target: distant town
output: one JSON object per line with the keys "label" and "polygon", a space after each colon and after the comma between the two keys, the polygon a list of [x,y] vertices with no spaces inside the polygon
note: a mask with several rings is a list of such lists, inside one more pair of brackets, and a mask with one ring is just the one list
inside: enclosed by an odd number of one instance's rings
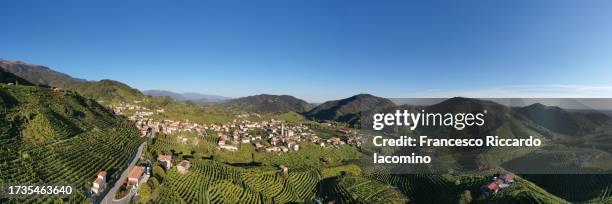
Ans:
{"label": "distant town", "polygon": [[[350,145],[358,147],[362,145],[364,137],[355,130],[347,127],[338,127],[332,123],[320,123],[324,127],[335,129],[337,135],[343,135],[342,138],[335,136],[325,139],[318,136],[309,126],[299,122],[291,122],[275,119],[252,121],[248,118],[261,118],[261,114],[253,113],[238,113],[231,122],[223,124],[202,124],[186,120],[181,121],[165,119],[154,119],[153,115],[166,113],[164,108],[146,108],[141,101],[134,101],[130,103],[122,102],[116,105],[106,105],[114,114],[124,116],[133,122],[143,137],[155,138],[157,134],[171,135],[176,137],[177,143],[185,145],[189,144],[198,145],[199,139],[181,135],[181,133],[195,133],[200,137],[215,137],[217,150],[233,152],[238,151],[242,145],[253,145],[257,151],[278,154],[300,151],[300,142],[311,142],[323,148],[337,148],[343,145]],[[107,199],[106,197],[112,196],[115,203],[117,198],[127,198],[136,195],[140,184],[146,183],[151,175],[151,166],[149,161],[149,165],[136,165],[126,170],[126,178],[122,178],[115,189],[107,190],[107,180],[105,171],[100,171],[94,180],[90,191],[92,195],[102,195],[105,191],[109,191],[102,202]],[[178,172],[184,174],[188,172],[191,165],[189,160],[174,160],[171,154],[159,154],[156,159],[165,169],[171,169],[174,164]],[[279,165],[280,170],[286,173],[289,168],[284,165]],[[98,101],[103,104],[103,101]]]}
{"label": "distant town", "polygon": [[[292,151],[299,151],[300,147],[298,142],[305,141],[312,142],[323,147],[336,147],[347,144],[360,147],[363,142],[363,136],[359,134],[352,129],[343,127],[336,128],[338,132],[347,137],[344,140],[338,137],[333,137],[326,139],[322,139],[310,130],[310,128],[302,123],[289,122],[273,119],[266,121],[257,122],[248,120],[247,118],[254,117],[261,117],[256,113],[243,113],[236,115],[234,120],[230,123],[224,124],[200,124],[186,120],[182,121],[166,120],[156,120],[151,118],[152,115],[159,113],[164,113],[165,109],[161,109],[150,110],[149,108],[139,105],[140,101],[135,101],[132,103],[121,103],[115,106],[109,105],[109,107],[115,114],[127,116],[129,120],[135,122],[136,126],[140,131],[142,136],[151,135],[155,133],[172,134],[182,132],[195,132],[199,135],[204,136],[208,136],[209,132],[215,132],[218,139],[217,147],[222,150],[237,151],[241,144],[251,144],[255,146],[257,150],[262,150],[266,152],[271,152],[282,153]],[[189,142],[197,144],[197,140],[189,141],[187,137],[177,136],[178,142],[185,144]],[[252,131],[258,131],[266,134],[251,134]],[[323,124],[333,128],[334,124]],[[126,112],[132,112],[132,115],[125,115]]]}

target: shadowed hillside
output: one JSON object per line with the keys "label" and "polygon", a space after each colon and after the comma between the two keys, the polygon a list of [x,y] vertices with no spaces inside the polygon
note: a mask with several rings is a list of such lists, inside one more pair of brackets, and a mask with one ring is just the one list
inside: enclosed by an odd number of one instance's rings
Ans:
{"label": "shadowed hillside", "polygon": [[0,83],[6,83],[6,84],[10,83],[14,84],[25,85],[29,86],[34,85],[34,84],[26,80],[11,73],[4,70],[5,69],[0,68]]}
{"label": "shadowed hillside", "polygon": [[361,94],[339,100],[329,101],[319,105],[305,114],[307,117],[314,120],[329,120],[347,123],[353,125],[359,124],[359,119],[361,116],[362,112],[374,109],[375,108],[379,108],[395,106],[393,102],[387,99],[378,97],[368,94]]}
{"label": "shadowed hillside", "polygon": [[546,106],[539,103],[517,109],[518,112],[533,121],[542,126],[559,133],[570,135],[574,135],[587,134],[595,132],[597,127],[598,127],[610,120],[610,117],[604,114],[598,113],[591,113],[569,112],[561,108],[553,106]]}
{"label": "shadowed hillside", "polygon": [[294,112],[301,113],[306,111],[310,108],[310,104],[303,100],[287,95],[275,95],[261,94],[257,95],[239,98],[228,101],[225,105],[239,110],[263,113],[283,113],[292,111]]}

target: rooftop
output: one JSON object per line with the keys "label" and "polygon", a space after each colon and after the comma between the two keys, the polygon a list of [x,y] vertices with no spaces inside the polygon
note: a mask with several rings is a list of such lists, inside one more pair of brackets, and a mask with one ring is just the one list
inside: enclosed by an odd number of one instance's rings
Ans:
{"label": "rooftop", "polygon": [[135,167],[131,170],[129,174],[129,178],[137,178],[141,176],[144,172],[144,168],[145,167],[137,166]]}
{"label": "rooftop", "polygon": [[159,161],[170,161],[172,158],[172,156],[170,155],[159,155],[158,158]]}

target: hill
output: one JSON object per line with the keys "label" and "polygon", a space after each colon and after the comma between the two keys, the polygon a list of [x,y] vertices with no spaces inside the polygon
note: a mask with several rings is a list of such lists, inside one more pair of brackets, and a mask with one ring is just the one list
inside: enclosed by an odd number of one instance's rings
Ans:
{"label": "hill", "polygon": [[259,94],[261,95],[256,95],[229,100],[225,105],[229,107],[244,111],[263,113],[283,113],[292,111],[294,112],[301,113],[306,111],[310,108],[310,104],[303,100],[294,97],[289,95],[277,95]]}
{"label": "hill", "polygon": [[359,119],[362,113],[363,112],[377,108],[392,107],[396,105],[393,102],[387,99],[378,97],[368,94],[361,94],[340,100],[328,101],[317,106],[305,114],[307,118],[318,120],[327,120],[347,123],[354,126],[359,123]]}
{"label": "hill", "polygon": [[74,90],[78,92],[82,95],[91,98],[102,101],[112,101],[116,102],[121,101],[127,101],[142,100],[146,97],[138,90],[133,88],[126,84],[117,81],[105,79],[100,81],[80,83],[75,84],[68,86],[68,89]]}
{"label": "hill", "polygon": [[89,81],[73,78],[68,75],[54,71],[47,67],[25,63],[24,62],[0,60],[0,67],[8,67],[7,71],[21,78],[37,81],[36,85],[57,87],[67,91],[73,91],[87,98],[93,99],[105,105],[116,105],[121,102],[130,103],[143,102],[139,104],[151,108],[158,108],[167,110],[165,114],[158,115],[154,116],[158,118],[177,120],[187,120],[202,122],[215,122],[228,120],[228,116],[227,112],[215,106],[208,106],[204,107],[199,105],[172,100],[168,97],[159,97],[146,95],[124,83],[106,79],[98,81]]}
{"label": "hill", "polygon": [[561,108],[553,106],[547,106],[537,103],[526,107],[518,108],[517,112],[529,119],[540,125],[556,132],[569,135],[576,135],[587,134],[595,132],[597,127],[601,126],[610,120],[610,117],[602,113],[590,112],[585,113],[581,112],[570,112]]}
{"label": "hill", "polygon": [[408,203],[409,201],[398,189],[393,186],[375,180],[357,176],[340,176],[335,179],[331,187],[325,188],[330,192],[326,192],[328,195],[328,199],[332,203],[404,203]]}
{"label": "hill", "polygon": [[[382,110],[374,109],[379,113],[393,113],[397,110],[407,110],[411,112],[424,112],[429,119],[422,118],[430,125],[421,125],[413,130],[406,126],[389,126],[383,130],[388,135],[425,135],[430,138],[443,139],[485,139],[486,136],[493,135],[506,139],[518,139],[531,136],[542,139],[547,137],[538,131],[538,127],[521,117],[506,106],[490,101],[475,99],[456,97],[428,106],[411,106],[403,105],[394,107],[390,106]],[[445,172],[449,167],[466,172],[479,171],[493,168],[503,163],[534,150],[527,148],[493,148],[485,146],[466,146],[462,147],[435,147],[435,159],[429,167],[422,167],[436,172]],[[441,124],[447,114],[456,118],[464,113],[484,113],[484,125],[464,126],[462,130],[456,129],[464,123],[464,119],[457,119],[457,123],[446,126]],[[385,151],[392,152],[393,155],[408,155],[414,152],[420,152],[420,154],[432,154],[430,148],[386,148]],[[391,169],[396,173],[420,173],[424,172],[421,167],[405,168],[400,164]],[[372,111],[364,111],[362,115],[364,128],[371,127],[371,118]],[[367,151],[380,152],[377,147],[371,147],[367,143],[362,149]]]}
{"label": "hill", "polygon": [[4,70],[5,69],[0,68],[0,83],[6,83],[6,84],[10,83],[29,86],[34,85],[34,84],[26,80],[11,73]]}
{"label": "hill", "polygon": [[46,85],[56,87],[61,87],[63,88],[76,83],[85,82],[85,80],[74,78],[66,74],[55,71],[47,67],[38,65],[31,64],[19,61],[4,60],[0,60],[0,67],[22,78],[35,84],[42,85]]}
{"label": "hill", "polygon": [[222,96],[205,94],[195,93],[191,92],[185,93],[178,93],[170,91],[160,90],[145,90],[147,91],[143,91],[143,93],[148,95],[155,96],[166,96],[178,101],[190,101],[198,103],[217,103],[226,101],[231,99],[232,98]]}
{"label": "hill", "polygon": [[[0,84],[0,173],[0,183],[38,183],[75,184],[76,197],[64,198],[63,202],[79,203],[86,199],[84,190],[87,189],[99,171],[106,170],[109,174],[109,178],[119,175],[127,162],[134,149],[140,145],[142,141],[137,130],[134,125],[122,117],[116,116],[95,101],[81,96],[73,92],[55,91],[48,88],[32,86],[21,86]],[[9,200],[0,197],[0,203],[15,201],[32,203],[49,202],[57,202],[63,199],[57,198],[33,198],[26,200]]]}
{"label": "hill", "polygon": [[142,99],[144,96],[141,92],[123,83],[111,80],[92,81],[88,81],[81,79],[74,78],[69,75],[55,71],[47,67],[43,66],[26,63],[19,61],[0,60],[0,67],[13,74],[37,85],[41,85],[61,88],[76,91],[82,95],[88,97],[98,100],[118,101]]}

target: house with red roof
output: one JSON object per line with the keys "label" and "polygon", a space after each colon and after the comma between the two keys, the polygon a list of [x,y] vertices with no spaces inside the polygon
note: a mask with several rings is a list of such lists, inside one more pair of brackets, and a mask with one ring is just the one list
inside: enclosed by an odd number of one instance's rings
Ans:
{"label": "house with red roof", "polygon": [[128,182],[127,180],[128,185],[133,185],[137,186],[140,178],[143,174],[145,170],[144,167],[139,166],[136,166],[129,172],[128,177]]}
{"label": "house with red roof", "polygon": [[92,185],[91,190],[93,194],[99,194],[104,191],[104,189],[106,185],[106,177],[107,173],[104,171],[102,171],[98,173],[98,174]]}
{"label": "house with red roof", "polygon": [[170,155],[160,155],[158,156],[158,160],[166,169],[170,169],[172,166],[172,156]]}

